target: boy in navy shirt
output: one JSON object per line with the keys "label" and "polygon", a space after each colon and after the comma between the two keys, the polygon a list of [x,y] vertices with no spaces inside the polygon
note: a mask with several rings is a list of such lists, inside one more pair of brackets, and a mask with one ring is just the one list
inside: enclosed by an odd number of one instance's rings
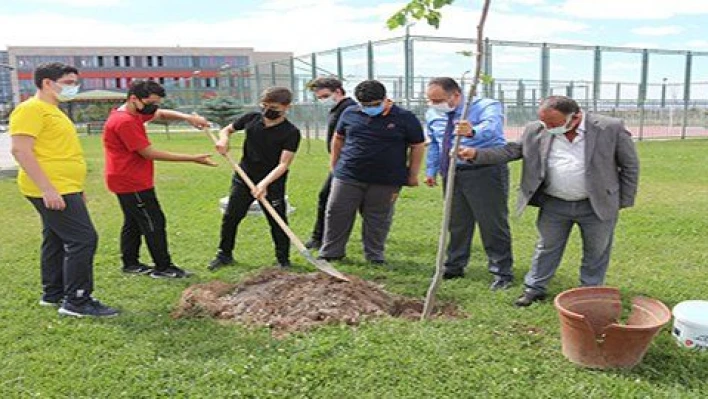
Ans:
{"label": "boy in navy shirt", "polygon": [[331,166],[334,176],[331,193],[327,205],[324,240],[319,254],[321,259],[336,260],[345,257],[346,246],[358,209],[363,217],[362,239],[365,257],[370,262],[379,264],[385,263],[384,246],[392,221],[394,203],[402,186],[417,186],[419,170],[424,150],[424,136],[420,121],[412,112],[401,108],[387,100],[385,86],[376,80],[366,80],[355,87],[355,96],[360,103],[346,109],[340,118],[332,144],[331,155]]}

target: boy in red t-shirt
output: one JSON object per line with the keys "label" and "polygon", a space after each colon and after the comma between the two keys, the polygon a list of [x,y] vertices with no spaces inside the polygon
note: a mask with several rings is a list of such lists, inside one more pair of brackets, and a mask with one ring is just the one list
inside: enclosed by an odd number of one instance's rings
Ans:
{"label": "boy in red t-shirt", "polygon": [[[165,89],[158,83],[151,80],[137,80],[131,84],[124,104],[112,111],[105,124],[103,136],[103,143],[105,155],[105,179],[109,190],[117,195],[124,216],[120,244],[123,272],[138,274],[149,274],[154,278],[179,278],[188,277],[190,273],[181,269],[173,264],[168,248],[165,217],[157,198],[154,187],[154,160],[192,162],[210,166],[216,166],[208,154],[187,155],[157,150],[151,144],[148,138],[144,123],[156,120],[182,120],[200,129],[210,126],[205,118],[195,114],[191,115],[171,110],[159,109],[159,104],[165,95]],[[139,261],[141,237],[144,237],[155,266],[154,270]]]}

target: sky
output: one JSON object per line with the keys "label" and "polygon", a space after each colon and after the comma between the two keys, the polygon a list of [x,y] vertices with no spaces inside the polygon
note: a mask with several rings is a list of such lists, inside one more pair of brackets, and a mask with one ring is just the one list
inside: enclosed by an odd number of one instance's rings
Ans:
{"label": "sky", "polygon": [[[386,28],[385,20],[407,2],[380,0],[244,0],[226,1],[204,0],[24,0],[20,1],[2,0],[0,4],[0,47],[26,45],[44,45],[100,46],[109,45],[142,46],[250,46],[259,51],[290,51],[298,55],[402,35],[403,29],[391,31]],[[708,0],[493,0],[485,32],[490,39],[505,40],[708,51]],[[471,68],[472,60],[456,53],[470,46],[423,42],[415,45],[416,63],[414,74],[426,76],[446,74],[458,76]],[[410,27],[411,34],[469,38],[474,36],[482,0],[455,0],[453,5],[444,8],[441,26],[436,30],[421,21]],[[538,79],[540,74],[540,55],[538,49],[501,47],[494,50],[493,75],[505,78]],[[551,79],[592,80],[592,52],[553,51],[551,57]],[[603,80],[638,82],[640,74],[640,54],[607,53],[603,55]],[[651,56],[649,82],[682,82],[684,75],[685,56]],[[400,45],[376,48],[377,71],[385,69],[393,73],[402,73]],[[345,63],[350,74],[361,75],[366,67],[364,51],[345,52]],[[693,80],[708,81],[708,55],[693,59]],[[322,60],[323,65],[335,65],[333,60]]]}

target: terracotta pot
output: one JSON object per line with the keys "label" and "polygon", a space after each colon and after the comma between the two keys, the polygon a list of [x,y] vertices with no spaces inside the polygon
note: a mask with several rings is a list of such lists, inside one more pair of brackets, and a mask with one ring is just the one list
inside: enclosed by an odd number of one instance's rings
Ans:
{"label": "terracotta pot", "polygon": [[657,300],[644,297],[636,297],[632,299],[632,309],[626,324],[617,324],[623,311],[619,289],[610,287],[583,287],[565,291],[556,296],[554,303],[559,315],[561,326],[562,353],[572,362],[586,367],[599,368],[631,368],[640,362],[654,337],[662,327],[671,320],[671,312],[664,304]]}

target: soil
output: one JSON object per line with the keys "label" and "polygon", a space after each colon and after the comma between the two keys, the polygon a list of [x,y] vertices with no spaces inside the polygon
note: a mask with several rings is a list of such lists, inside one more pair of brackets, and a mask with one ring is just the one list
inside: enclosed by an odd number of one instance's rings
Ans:
{"label": "soil", "polygon": [[[237,285],[218,281],[193,285],[185,290],[172,316],[176,318],[189,317],[210,317],[249,325],[269,327],[275,337],[282,337],[294,332],[305,331],[321,325],[344,324],[355,326],[366,320],[387,317],[397,317],[418,321],[423,309],[423,301],[388,293],[379,285],[349,275],[351,282],[343,282],[322,273],[297,274],[277,269],[267,269]],[[433,318],[463,318],[468,316],[455,305],[439,303],[433,313]]]}

